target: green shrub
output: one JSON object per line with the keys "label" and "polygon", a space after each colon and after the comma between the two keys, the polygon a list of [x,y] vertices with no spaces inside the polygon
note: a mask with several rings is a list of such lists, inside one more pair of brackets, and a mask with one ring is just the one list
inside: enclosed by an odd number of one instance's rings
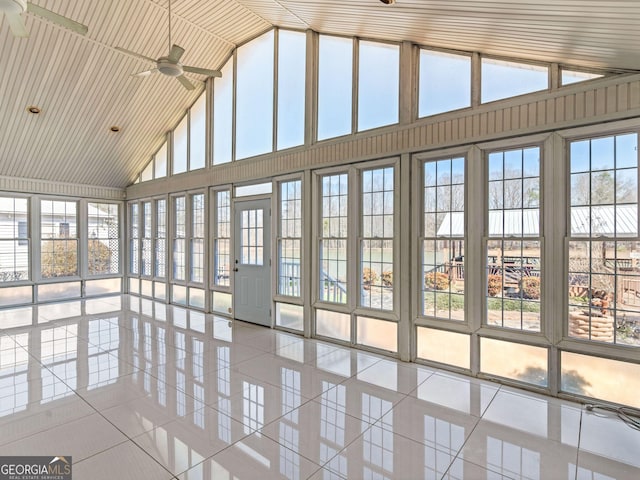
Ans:
{"label": "green shrub", "polygon": [[537,300],[540,299],[540,277],[530,277],[524,277],[519,281],[519,286],[521,293],[524,298]]}
{"label": "green shrub", "polygon": [[491,274],[487,277],[488,294],[493,297],[497,296],[502,290],[502,281],[503,277],[501,275]]}
{"label": "green shrub", "polygon": [[449,275],[444,273],[438,272],[430,272],[425,275],[425,287],[429,289],[440,290],[447,290],[450,284],[450,280]]}

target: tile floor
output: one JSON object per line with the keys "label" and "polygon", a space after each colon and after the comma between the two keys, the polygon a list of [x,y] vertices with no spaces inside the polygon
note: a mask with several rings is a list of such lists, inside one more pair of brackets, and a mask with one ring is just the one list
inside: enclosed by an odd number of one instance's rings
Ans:
{"label": "tile floor", "polygon": [[640,478],[640,434],[612,415],[588,412],[579,405],[384,357],[130,296],[118,296],[93,300],[0,311],[0,455],[72,455],[74,480],[125,479],[362,479],[516,479],[619,480]]}

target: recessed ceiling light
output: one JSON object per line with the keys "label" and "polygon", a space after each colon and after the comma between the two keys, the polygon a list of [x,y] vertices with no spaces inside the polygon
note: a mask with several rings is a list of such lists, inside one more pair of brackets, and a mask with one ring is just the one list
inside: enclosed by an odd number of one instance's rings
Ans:
{"label": "recessed ceiling light", "polygon": [[39,107],[31,105],[32,106],[28,106],[26,110],[27,110],[29,113],[38,115],[37,114],[41,113],[41,109]]}
{"label": "recessed ceiling light", "polygon": [[120,131],[120,127],[113,125],[115,126],[111,126],[110,129],[113,132],[118,132]]}
{"label": "recessed ceiling light", "polygon": [[390,5],[395,4],[395,1],[397,0],[380,0],[381,2],[382,3],[386,5]]}

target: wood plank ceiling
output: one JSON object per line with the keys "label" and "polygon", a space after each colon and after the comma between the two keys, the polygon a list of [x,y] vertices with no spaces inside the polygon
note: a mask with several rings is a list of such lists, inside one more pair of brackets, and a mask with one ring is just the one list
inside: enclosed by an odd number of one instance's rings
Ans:
{"label": "wood plank ceiling", "polygon": [[[80,3],[61,0],[36,0],[32,2],[89,26],[86,38],[27,13],[25,17],[30,39],[14,39],[5,20],[0,21],[0,175],[111,187],[124,187],[131,183],[170,130],[202,91],[204,76],[189,75],[199,86],[190,93],[176,81],[161,75],[134,79],[129,74],[150,68],[148,63],[114,50],[119,46],[156,58],[166,54],[168,47],[167,0],[84,0]],[[408,40],[425,45],[604,69],[640,70],[640,0],[433,0],[398,0],[394,6],[384,6],[377,0],[173,0],[173,41],[186,49],[182,63],[216,69],[221,67],[234,48],[274,26],[398,41]],[[43,112],[36,116],[25,112],[28,105],[37,105]],[[109,131],[112,124],[121,127],[119,134]]]}

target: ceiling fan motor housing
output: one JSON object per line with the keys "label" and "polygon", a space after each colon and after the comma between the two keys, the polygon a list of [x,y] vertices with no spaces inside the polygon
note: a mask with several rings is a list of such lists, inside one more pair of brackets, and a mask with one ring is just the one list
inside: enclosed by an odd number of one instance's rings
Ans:
{"label": "ceiling fan motor housing", "polygon": [[166,57],[160,57],[157,62],[157,68],[162,74],[173,77],[177,77],[182,75],[183,71],[182,66],[178,63],[173,62]]}
{"label": "ceiling fan motor housing", "polygon": [[11,14],[21,14],[27,10],[27,0],[0,0],[0,12]]}

